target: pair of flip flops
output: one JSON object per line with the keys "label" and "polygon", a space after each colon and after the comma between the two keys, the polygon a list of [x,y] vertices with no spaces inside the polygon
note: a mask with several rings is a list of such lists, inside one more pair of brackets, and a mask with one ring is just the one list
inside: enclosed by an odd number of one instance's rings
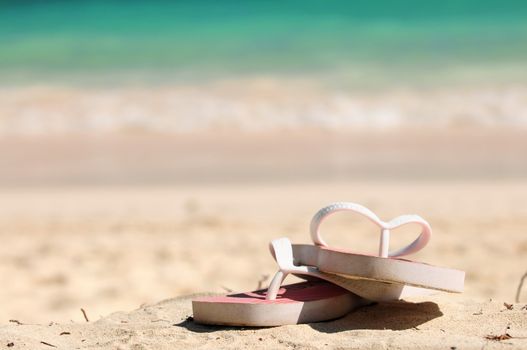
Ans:
{"label": "pair of flip flops", "polygon": [[[316,213],[311,222],[310,231],[314,245],[293,244],[286,238],[280,238],[270,242],[270,250],[279,267],[279,271],[275,275],[267,289],[250,292],[198,298],[192,301],[194,322],[206,324],[244,326],[274,326],[325,321],[338,318],[361,306],[374,302],[399,300],[407,297],[426,294],[430,290],[458,293],[463,291],[465,272],[431,265],[400,258],[423,249],[429,241],[432,234],[431,226],[418,215],[402,215],[388,222],[383,221],[369,209],[356,203],[338,202],[323,208]],[[332,214],[341,211],[350,211],[363,215],[381,229],[381,235],[378,256],[359,254],[329,247],[322,238],[319,228],[323,220]],[[422,231],[413,242],[398,251],[389,252],[390,231],[408,224],[418,224]],[[290,273],[307,281],[283,286],[283,281]]]}

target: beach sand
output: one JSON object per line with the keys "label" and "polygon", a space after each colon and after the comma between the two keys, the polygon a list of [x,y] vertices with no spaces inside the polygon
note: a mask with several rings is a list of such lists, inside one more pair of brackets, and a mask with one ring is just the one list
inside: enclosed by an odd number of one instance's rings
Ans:
{"label": "beach sand", "polygon": [[[476,302],[453,297],[448,300],[435,298],[431,301],[421,301],[390,303],[382,303],[360,309],[338,320],[329,322],[256,329],[204,326],[195,324],[191,318],[190,298],[184,297],[164,301],[129,312],[119,312],[91,323],[35,325],[18,325],[0,328],[0,337],[14,348],[43,349],[54,347],[65,349],[93,348],[116,349],[169,349],[192,348],[208,349],[229,348],[288,349],[464,349],[523,349],[527,342],[527,322],[524,310],[519,310],[520,305],[515,304],[510,311],[498,302]],[[508,333],[504,340],[492,340]]]}
{"label": "beach sand", "polygon": [[[128,186],[5,187],[0,197],[0,233],[3,243],[0,247],[2,284],[0,291],[0,347],[13,343],[13,349],[50,348],[44,342],[62,348],[154,349],[175,348],[364,348],[519,349],[527,347],[527,290],[523,290],[520,301],[509,310],[503,303],[513,303],[520,277],[527,269],[527,205],[527,181],[485,179],[476,181],[424,179],[416,180],[365,179],[356,181],[252,182],[242,183]],[[419,213],[430,222],[434,230],[434,237],[427,248],[415,255],[416,260],[466,270],[466,292],[461,295],[442,294],[403,303],[380,304],[359,310],[340,320],[324,323],[253,330],[199,326],[186,318],[191,315],[190,294],[251,290],[266,284],[277,268],[266,247],[271,239],[287,235],[294,242],[309,242],[308,227],[311,216],[322,206],[337,199],[363,203],[385,219],[404,213]],[[361,252],[375,252],[379,233],[363,219],[343,214],[327,222],[324,228],[329,243]],[[392,234],[392,247],[402,246],[416,235],[410,228]],[[489,340],[484,337],[509,333],[513,338],[500,341]],[[85,321],[81,308],[85,310],[90,323]]]}

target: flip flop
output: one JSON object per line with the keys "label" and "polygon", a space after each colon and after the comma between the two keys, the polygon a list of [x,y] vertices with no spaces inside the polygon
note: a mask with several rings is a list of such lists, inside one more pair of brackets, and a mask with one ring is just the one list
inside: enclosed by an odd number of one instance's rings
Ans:
{"label": "flip flop", "polygon": [[[271,253],[279,265],[279,269],[267,290],[221,296],[204,297],[193,300],[194,320],[199,323],[244,326],[276,326],[280,325],[323,321],[338,318],[363,305],[376,301],[396,300],[409,296],[426,293],[423,288],[440,290],[450,292],[459,292],[463,290],[464,272],[406,260],[398,257],[416,252],[424,247],[428,242],[432,232],[429,224],[418,215],[409,215],[401,216],[388,222],[384,222],[368,209],[355,203],[336,203],[320,210],[313,219],[311,225],[311,236],[316,245],[292,245],[286,237],[272,241],[270,245]],[[367,217],[381,228],[380,256],[363,255],[329,248],[320,235],[319,228],[321,222],[331,214],[344,210],[356,212]],[[414,222],[422,227],[421,233],[417,239],[406,247],[394,253],[388,253],[390,230]],[[281,287],[281,285],[288,274],[293,274],[311,281]]]}
{"label": "flip flop", "polygon": [[[291,244],[287,238],[271,241],[270,249],[278,264],[280,269],[273,279],[268,289],[220,296],[211,296],[195,298],[192,302],[194,322],[205,324],[241,326],[274,326],[325,321],[342,317],[351,311],[370,302],[346,290],[346,279],[339,276],[324,273],[313,267],[305,266],[295,266]],[[291,273],[308,276],[309,281],[283,286],[281,285],[286,276]]]}
{"label": "flip flop", "polygon": [[[356,203],[338,202],[323,208],[316,213],[312,220],[310,227],[311,237],[315,245],[309,245],[301,244],[292,246],[295,263],[315,267],[322,272],[339,275],[348,279],[353,279],[357,282],[354,288],[349,282],[347,289],[364,298],[376,301],[394,300],[418,294],[426,294],[425,289],[459,293],[463,292],[465,272],[458,270],[435,266],[400,258],[418,251],[425,247],[431,238],[432,232],[430,225],[418,215],[405,215],[395,218],[388,222],[383,221],[369,209]],[[350,211],[364,216],[379,227],[381,231],[378,256],[359,254],[329,247],[321,237],[320,228],[321,223],[331,215],[341,211]],[[394,252],[389,252],[390,231],[408,224],[418,224],[421,228],[421,232],[415,240],[404,248]],[[384,287],[382,292],[376,293],[376,285]],[[386,285],[392,286],[388,292]]]}
{"label": "flip flop", "polygon": [[364,304],[361,298],[331,283],[320,281],[308,281],[289,285],[281,287],[276,300],[267,300],[265,290],[221,296],[203,297],[192,300],[194,322],[202,324],[257,327],[264,327],[319,322],[340,318],[356,308]]}

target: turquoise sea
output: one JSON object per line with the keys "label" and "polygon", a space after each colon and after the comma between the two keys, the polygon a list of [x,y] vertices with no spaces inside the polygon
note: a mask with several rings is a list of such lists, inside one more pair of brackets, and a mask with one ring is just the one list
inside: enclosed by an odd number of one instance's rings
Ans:
{"label": "turquoise sea", "polygon": [[27,79],[73,74],[130,75],[146,76],[153,75],[192,78],[213,77],[236,74],[325,74],[343,76],[361,73],[363,78],[401,77],[460,76],[502,79],[524,79],[527,69],[527,1],[513,0],[429,0],[360,0],[208,1],[178,1],[142,0],[128,1],[95,0],[91,1],[0,1],[0,80]]}
{"label": "turquoise sea", "polygon": [[124,130],[191,132],[198,130],[265,130],[307,128],[341,129],[419,127],[448,127],[460,125],[476,125],[484,127],[527,127],[527,0],[342,0],[222,1],[214,0],[176,1],[148,0],[0,1],[0,135],[86,132],[110,132]]}

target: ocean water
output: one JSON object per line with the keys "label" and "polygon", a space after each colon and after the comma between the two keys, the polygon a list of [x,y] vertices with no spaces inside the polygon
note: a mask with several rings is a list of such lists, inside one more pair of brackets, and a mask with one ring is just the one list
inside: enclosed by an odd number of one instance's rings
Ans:
{"label": "ocean water", "polygon": [[152,0],[0,1],[0,135],[141,130],[160,132],[190,132],[215,129],[265,130],[274,129],[317,128],[337,129],[419,127],[447,127],[459,125],[499,126],[527,128],[527,0],[376,0],[338,0],[170,1]]}
{"label": "ocean water", "polygon": [[141,0],[127,1],[104,0],[80,1],[0,1],[0,71],[5,81],[63,74],[103,74],[197,78],[266,74],[323,75],[383,81],[383,77],[425,79],[450,72],[450,76],[486,77],[514,79],[523,78],[527,60],[527,2],[519,0],[429,0],[356,0],[216,1],[212,0],[182,1]]}

